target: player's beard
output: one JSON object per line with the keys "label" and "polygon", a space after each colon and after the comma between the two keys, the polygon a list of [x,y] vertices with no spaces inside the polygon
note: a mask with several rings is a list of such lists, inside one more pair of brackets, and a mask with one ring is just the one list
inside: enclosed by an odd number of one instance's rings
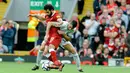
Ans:
{"label": "player's beard", "polygon": [[51,17],[52,16],[52,12],[49,12],[51,13],[47,16]]}

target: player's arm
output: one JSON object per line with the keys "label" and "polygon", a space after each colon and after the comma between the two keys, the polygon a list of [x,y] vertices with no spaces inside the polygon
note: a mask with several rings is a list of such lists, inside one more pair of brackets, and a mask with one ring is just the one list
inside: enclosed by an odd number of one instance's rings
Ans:
{"label": "player's arm", "polygon": [[35,17],[39,19],[40,20],[45,20],[45,14],[39,15],[41,14],[30,14],[27,16]]}
{"label": "player's arm", "polygon": [[52,21],[48,23],[50,26],[60,27],[63,23],[62,19],[60,18],[56,20],[58,21],[56,22]]}
{"label": "player's arm", "polygon": [[64,31],[58,30],[59,35],[60,34],[62,34],[63,38],[65,38],[65,40],[70,41],[72,39],[70,37],[66,35]]}
{"label": "player's arm", "polygon": [[51,27],[51,26],[60,27],[61,24],[63,24],[63,22],[61,18],[60,18],[56,20],[58,21],[56,22],[52,22],[54,21],[48,22],[46,32],[46,34],[48,34]]}
{"label": "player's arm", "polygon": [[63,38],[65,38],[65,40],[70,41],[71,41],[71,38],[65,34],[63,34]]}

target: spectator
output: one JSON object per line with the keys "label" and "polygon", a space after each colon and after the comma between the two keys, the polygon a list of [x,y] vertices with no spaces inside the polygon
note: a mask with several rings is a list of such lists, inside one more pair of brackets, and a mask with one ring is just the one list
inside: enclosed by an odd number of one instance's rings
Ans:
{"label": "spectator", "polygon": [[107,6],[103,5],[101,5],[101,10],[97,13],[96,18],[96,20],[99,20],[99,16],[103,13],[104,10],[108,10]]}
{"label": "spectator", "polygon": [[121,0],[121,4],[120,8],[122,9],[124,14],[126,14],[127,9],[126,8],[126,0]]}
{"label": "spectator", "polygon": [[84,24],[85,22],[85,20],[90,19],[91,14],[90,10],[87,10],[86,15],[81,19],[81,23]]}
{"label": "spectator", "polygon": [[83,31],[83,40],[86,39],[88,39],[88,31],[89,30],[85,29]]}
{"label": "spectator", "polygon": [[[130,33],[130,28],[127,28],[126,32],[127,30],[127,33]],[[128,27],[130,27],[130,19],[129,22]]]}
{"label": "spectator", "polygon": [[115,0],[115,2],[119,8],[121,5],[121,0]]}
{"label": "spectator", "polygon": [[4,17],[0,23],[0,27],[1,25],[0,30],[0,31],[4,28],[4,24],[5,24],[7,20],[6,20]]}
{"label": "spectator", "polygon": [[120,37],[118,36],[119,32],[117,31],[119,31],[117,27],[115,25],[115,21],[112,19],[111,19],[108,27],[105,29],[104,34],[105,40],[105,44],[108,45],[111,38],[112,39],[113,38],[114,39]]}
{"label": "spectator", "polygon": [[69,56],[69,51],[67,50],[64,51],[64,56],[67,56],[65,57]]}
{"label": "spectator", "polygon": [[3,45],[3,42],[0,38],[0,54],[7,53],[8,53],[8,49],[6,45]]}
{"label": "spectator", "polygon": [[14,41],[14,44],[17,44],[17,39],[19,27],[19,24],[17,22],[10,20],[9,21],[11,24],[12,29],[15,31],[16,30]]}
{"label": "spectator", "polygon": [[84,6],[84,0],[78,0],[78,14],[82,14],[82,13]]}
{"label": "spectator", "polygon": [[125,40],[125,38],[121,38],[120,43],[121,41],[121,47],[126,48],[127,46]]}
{"label": "spectator", "polygon": [[126,13],[128,16],[130,20],[130,5],[126,5],[126,9],[127,9]]}
{"label": "spectator", "polygon": [[87,52],[87,57],[93,59],[94,57],[93,53],[90,47]]}
{"label": "spectator", "polygon": [[[9,22],[10,28],[14,31],[13,40],[13,45],[12,43],[14,49],[15,39],[15,37],[17,30],[15,26],[13,21],[11,20],[7,21]],[[13,51],[14,53],[14,50]]]}
{"label": "spectator", "polygon": [[89,49],[88,47],[87,51],[87,55],[84,57],[82,57],[86,59],[81,63],[84,65],[88,64],[91,65],[94,63],[94,56],[90,47]]}
{"label": "spectator", "polygon": [[106,22],[106,18],[102,18],[101,23],[98,27],[97,30],[98,33],[97,33],[99,37],[100,41],[100,44],[104,44],[105,39],[104,35],[104,31],[107,26],[108,28],[108,24]]}
{"label": "spectator", "polygon": [[101,49],[97,49],[94,57],[95,59],[95,64],[98,65],[103,65],[104,58],[102,53]]}
{"label": "spectator", "polygon": [[126,45],[128,48],[129,50],[130,48],[130,33],[128,33],[128,35],[125,40]]}
{"label": "spectator", "polygon": [[7,46],[9,50],[9,53],[13,53],[13,46],[14,38],[13,40],[14,34],[13,28],[12,30],[10,27],[10,25],[8,21],[4,24],[4,29],[2,31],[2,35],[1,33],[3,44]]}
{"label": "spectator", "polygon": [[87,31],[89,38],[89,42],[90,40],[91,45],[93,45],[93,41],[95,36],[96,36],[97,32],[97,27],[98,29],[99,24],[95,19],[95,14],[91,14],[91,15],[90,19],[85,21],[85,25],[84,23],[85,29],[89,30]]}
{"label": "spectator", "polygon": [[95,36],[94,39],[91,40],[94,42],[91,42],[90,46],[94,54],[96,51],[96,50],[100,44],[100,41],[99,36]]}
{"label": "spectator", "polygon": [[115,20],[116,26],[117,27],[120,29],[123,27],[125,27],[126,24],[125,24],[124,20],[121,19],[122,15],[123,14],[119,13],[116,15],[116,22]]}
{"label": "spectator", "polygon": [[103,65],[108,66],[108,59],[112,58],[111,57],[109,54],[109,49],[106,47],[103,52],[103,56],[104,60],[103,61]]}
{"label": "spectator", "polygon": [[124,52],[123,48],[120,48],[118,51],[113,54],[113,58],[122,58],[123,60],[124,56]]}
{"label": "spectator", "polygon": [[101,5],[106,5],[106,0],[94,0],[93,5],[94,9],[93,7],[95,15],[97,15],[97,14],[101,9]]}
{"label": "spectator", "polygon": [[130,49],[126,47],[124,50],[124,57],[130,57]]}
{"label": "spectator", "polygon": [[81,22],[79,26],[79,32],[80,30],[82,37],[83,35],[83,31],[85,28],[84,23],[85,25],[85,20],[90,19],[90,15],[91,15],[90,11],[88,10],[86,14],[81,20]]}
{"label": "spectator", "polygon": [[108,0],[107,9],[108,7],[108,12],[112,13],[110,14],[113,15],[114,9],[117,5],[114,1],[115,0]]}
{"label": "spectator", "polygon": [[126,0],[127,4],[130,4],[130,0]]}
{"label": "spectator", "polygon": [[7,3],[7,0],[0,0],[0,2],[3,1],[1,2]]}
{"label": "spectator", "polygon": [[109,41],[108,47],[109,51],[109,55],[112,56],[114,52],[116,52],[118,50],[115,46],[114,41],[115,40],[111,39]]}
{"label": "spectator", "polygon": [[89,44],[90,44],[88,40],[86,38],[83,42],[82,48],[79,50],[79,54],[81,58],[87,56],[87,52],[89,48]]}
{"label": "spectator", "polygon": [[115,40],[115,44],[114,45],[116,50],[119,50],[121,46],[121,44],[124,44],[122,43],[121,42],[119,38],[116,38]]}
{"label": "spectator", "polygon": [[[129,22],[128,23],[128,27],[130,27],[130,5],[128,5],[126,6],[127,10],[127,13]],[[127,28],[127,32],[130,31],[130,28]]]}
{"label": "spectator", "polygon": [[101,22],[102,18],[106,18],[107,19],[106,23],[109,24],[109,19],[110,21],[111,17],[109,14],[107,9],[104,9],[103,12],[99,17],[99,21]]}
{"label": "spectator", "polygon": [[121,18],[125,23],[125,28],[128,29],[128,22],[129,24],[128,16],[124,14],[123,13],[122,9],[119,8],[117,12],[120,14],[121,14]]}

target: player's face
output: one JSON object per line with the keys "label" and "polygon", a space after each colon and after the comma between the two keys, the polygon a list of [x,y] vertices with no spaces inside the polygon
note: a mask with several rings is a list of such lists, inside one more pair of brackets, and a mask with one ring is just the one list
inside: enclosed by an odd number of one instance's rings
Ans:
{"label": "player's face", "polygon": [[52,12],[48,9],[46,10],[45,11],[46,15],[51,16]]}
{"label": "player's face", "polygon": [[68,27],[69,30],[73,29],[72,28],[72,24],[69,24]]}

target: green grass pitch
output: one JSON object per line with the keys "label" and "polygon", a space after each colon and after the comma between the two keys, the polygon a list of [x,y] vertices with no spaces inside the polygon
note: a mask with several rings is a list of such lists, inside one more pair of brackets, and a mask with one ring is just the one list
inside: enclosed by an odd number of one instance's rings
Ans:
{"label": "green grass pitch", "polygon": [[[70,65],[66,64],[62,72],[57,71],[59,70],[44,71],[40,68],[40,69],[36,71],[32,71],[31,68],[36,64],[34,63],[22,63],[18,64],[20,63],[10,62],[0,62],[0,73],[79,73],[76,68],[76,65]],[[98,66],[93,66],[83,65],[82,67],[84,71],[83,73],[130,73],[130,67],[112,67]]]}

